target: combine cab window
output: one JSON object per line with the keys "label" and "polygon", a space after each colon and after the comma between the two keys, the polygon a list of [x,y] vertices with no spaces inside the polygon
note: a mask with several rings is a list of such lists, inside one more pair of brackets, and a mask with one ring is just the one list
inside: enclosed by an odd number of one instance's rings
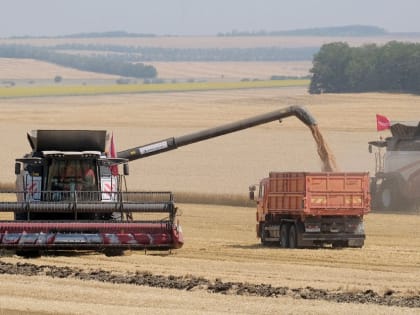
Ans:
{"label": "combine cab window", "polygon": [[80,191],[90,191],[97,190],[96,167],[94,160],[88,160],[66,159],[68,160],[52,159],[50,165],[47,186],[47,190]]}

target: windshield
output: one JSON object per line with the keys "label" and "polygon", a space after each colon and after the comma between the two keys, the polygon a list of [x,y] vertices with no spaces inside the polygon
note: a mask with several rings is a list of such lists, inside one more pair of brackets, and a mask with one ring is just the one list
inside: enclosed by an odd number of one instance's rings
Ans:
{"label": "windshield", "polygon": [[88,191],[97,190],[97,186],[96,165],[95,160],[87,159],[52,159],[49,168],[47,187],[47,190],[82,191]]}

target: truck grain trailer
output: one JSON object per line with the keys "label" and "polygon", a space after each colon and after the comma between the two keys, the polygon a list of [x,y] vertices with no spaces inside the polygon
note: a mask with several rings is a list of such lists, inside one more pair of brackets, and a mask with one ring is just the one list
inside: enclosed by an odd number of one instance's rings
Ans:
{"label": "truck grain trailer", "polygon": [[257,207],[256,215],[257,223],[256,228],[257,234],[263,245],[276,244],[284,248],[295,248],[319,246],[330,244],[334,247],[363,247],[365,236],[363,218],[370,210],[369,178],[368,173],[309,172],[270,172],[268,177],[261,180],[256,197],[255,194],[256,186],[250,186],[250,198],[256,201]]}
{"label": "truck grain trailer", "polygon": [[[177,137],[173,137],[118,152],[113,155],[105,153],[113,151],[106,130],[35,130],[27,135],[32,151],[21,158],[16,159],[15,172],[17,176],[16,191],[0,193],[0,212],[14,212],[14,221],[0,221],[0,249],[16,250],[18,254],[28,256],[37,255],[40,251],[59,250],[98,250],[110,255],[119,255],[126,249],[175,249],[183,247],[183,233],[177,221],[173,194],[169,192],[130,192],[125,184],[125,177],[128,173],[128,162],[173,150],[179,147],[293,116],[297,118],[307,125],[312,125],[316,122],[306,110],[298,106],[292,106],[220,126]],[[115,170],[119,164],[125,165],[123,174],[118,174]]]}

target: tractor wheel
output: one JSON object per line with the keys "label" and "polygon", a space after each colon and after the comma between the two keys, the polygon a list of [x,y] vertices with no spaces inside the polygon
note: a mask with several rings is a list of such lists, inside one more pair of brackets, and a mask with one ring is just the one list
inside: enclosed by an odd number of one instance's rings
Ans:
{"label": "tractor wheel", "polygon": [[283,223],[280,228],[280,244],[281,248],[288,248],[289,246],[289,224],[287,223]]}
{"label": "tractor wheel", "polygon": [[294,249],[294,248],[298,248],[298,238],[296,226],[297,225],[293,224],[290,226],[289,233],[289,248]]}
{"label": "tractor wheel", "polygon": [[402,198],[399,187],[395,181],[385,181],[381,186],[377,197],[377,201],[379,206],[381,210],[387,211],[396,210],[401,207],[402,203]]}

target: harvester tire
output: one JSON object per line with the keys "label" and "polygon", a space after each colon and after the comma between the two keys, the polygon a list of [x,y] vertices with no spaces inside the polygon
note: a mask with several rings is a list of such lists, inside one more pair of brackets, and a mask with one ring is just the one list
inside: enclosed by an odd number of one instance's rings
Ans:
{"label": "harvester tire", "polygon": [[122,256],[124,255],[124,250],[122,249],[117,249],[112,248],[108,249],[105,249],[104,252],[105,256],[109,257]]}
{"label": "harvester tire", "polygon": [[289,231],[290,225],[287,223],[283,223],[280,228],[280,247],[283,248],[288,248],[289,246]]}
{"label": "harvester tire", "polygon": [[379,206],[380,210],[386,211],[397,210],[401,207],[402,197],[400,191],[396,182],[388,180],[388,181],[383,182],[380,188],[379,192],[377,196],[377,202]]}
{"label": "harvester tire", "polygon": [[37,250],[16,250],[15,253],[18,256],[25,258],[36,258],[41,256],[39,251]]}
{"label": "harvester tire", "polygon": [[298,248],[298,238],[296,226],[297,225],[293,224],[290,226],[289,233],[289,248],[294,249],[294,248]]}

